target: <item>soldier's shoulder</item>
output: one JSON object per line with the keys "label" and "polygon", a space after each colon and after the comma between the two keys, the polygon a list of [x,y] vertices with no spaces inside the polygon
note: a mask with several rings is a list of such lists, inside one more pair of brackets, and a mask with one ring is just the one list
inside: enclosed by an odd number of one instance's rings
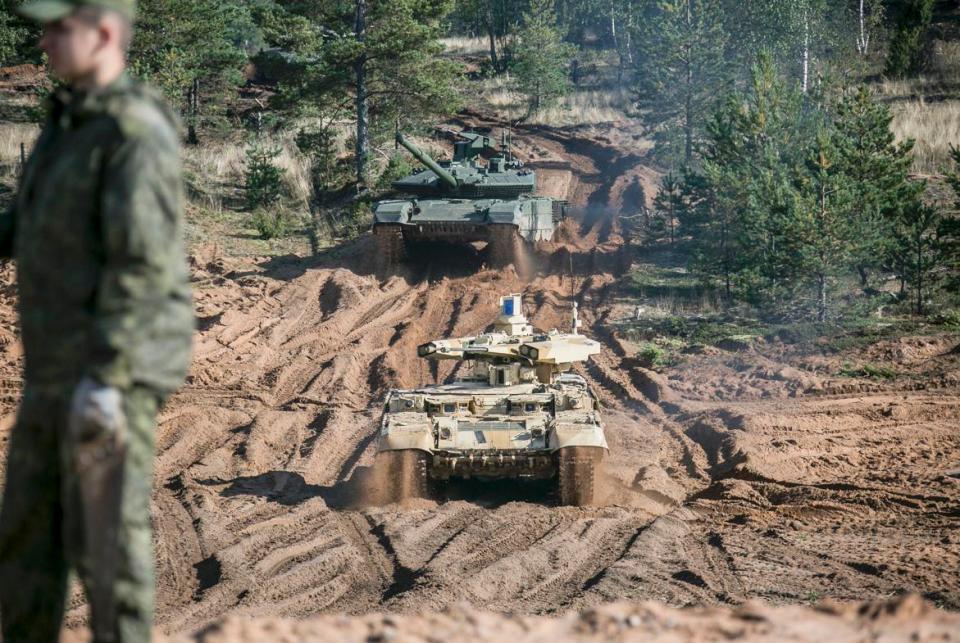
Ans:
{"label": "soldier's shoulder", "polygon": [[127,140],[146,140],[174,144],[178,139],[179,123],[177,117],[169,107],[160,92],[145,84],[132,80],[124,91],[118,93],[107,105],[107,111],[115,122],[121,136]]}

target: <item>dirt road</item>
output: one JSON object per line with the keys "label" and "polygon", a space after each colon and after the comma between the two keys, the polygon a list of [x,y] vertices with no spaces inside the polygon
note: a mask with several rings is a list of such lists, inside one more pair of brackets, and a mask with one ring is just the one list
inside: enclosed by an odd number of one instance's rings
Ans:
{"label": "dirt road", "polygon": [[[190,381],[165,409],[158,434],[154,504],[158,573],[158,623],[166,633],[190,630],[229,613],[300,618],[323,613],[434,612],[466,601],[479,609],[545,616],[621,600],[659,600],[673,606],[735,604],[754,598],[789,604],[885,598],[912,590],[949,609],[960,609],[960,354],[956,337],[908,338],[884,349],[918,374],[906,384],[884,385],[818,375],[793,348],[775,343],[691,356],[665,378],[639,366],[615,326],[629,311],[618,295],[617,277],[630,260],[615,218],[630,185],[651,180],[642,159],[588,133],[533,130],[516,134],[526,153],[570,158],[571,175],[564,179],[583,215],[565,229],[560,242],[541,248],[539,276],[521,280],[514,270],[486,271],[478,254],[441,252],[382,282],[370,273],[370,240],[361,240],[313,259],[283,258],[253,263],[219,256],[212,247],[198,249],[193,263],[200,326]],[[570,302],[578,301],[587,332],[603,342],[606,351],[581,372],[603,399],[610,451],[602,506],[580,509],[548,505],[537,486],[453,486],[445,498],[402,506],[366,507],[361,483],[373,457],[380,401],[387,389],[446,378],[450,372],[415,359],[417,345],[431,338],[476,333],[495,316],[499,295],[522,291],[536,327],[567,325]],[[15,336],[0,332],[5,378],[0,383],[3,443],[17,392]],[[0,315],[11,320],[12,293],[0,289]],[[74,625],[83,619],[82,601],[75,592],[69,617]]]}

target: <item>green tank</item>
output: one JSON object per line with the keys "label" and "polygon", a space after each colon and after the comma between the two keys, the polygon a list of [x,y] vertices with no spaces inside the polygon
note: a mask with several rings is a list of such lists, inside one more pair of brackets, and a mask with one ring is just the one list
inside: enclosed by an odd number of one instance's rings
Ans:
{"label": "green tank", "polygon": [[419,358],[462,362],[454,382],[390,391],[385,398],[375,465],[381,498],[387,501],[430,496],[432,487],[452,478],[495,479],[538,479],[554,481],[560,504],[587,505],[595,502],[597,476],[607,449],[598,400],[584,379],[570,370],[601,351],[600,343],[580,334],[575,303],[571,332],[534,330],[521,310],[522,296],[514,294],[500,298],[500,314],[490,330],[476,336],[435,340],[417,347]]}
{"label": "green tank", "polygon": [[556,199],[534,196],[537,175],[512,156],[506,135],[499,147],[491,137],[482,132],[466,131],[458,134],[451,161],[437,162],[398,132],[395,141],[410,152],[423,166],[421,170],[392,183],[394,189],[409,196],[405,198],[380,201],[375,207],[373,230],[377,243],[377,258],[380,269],[388,269],[406,258],[408,241],[443,241],[459,243],[487,242],[488,261],[492,267],[503,267],[513,262],[523,245],[552,239],[558,224],[564,216],[564,202]]}

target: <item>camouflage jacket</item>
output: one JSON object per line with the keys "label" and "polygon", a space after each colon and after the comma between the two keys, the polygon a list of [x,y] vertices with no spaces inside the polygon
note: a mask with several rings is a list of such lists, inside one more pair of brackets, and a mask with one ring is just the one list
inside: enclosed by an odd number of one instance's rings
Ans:
{"label": "camouflage jacket", "polygon": [[85,93],[60,90],[53,97],[49,117],[26,164],[12,209],[0,217],[0,256],[16,259],[26,380],[39,384],[68,384],[87,374],[107,384],[124,388],[136,382],[168,393],[184,379],[189,360],[193,321],[188,272],[182,238],[183,189],[176,122],[159,97],[125,75],[106,88]]}

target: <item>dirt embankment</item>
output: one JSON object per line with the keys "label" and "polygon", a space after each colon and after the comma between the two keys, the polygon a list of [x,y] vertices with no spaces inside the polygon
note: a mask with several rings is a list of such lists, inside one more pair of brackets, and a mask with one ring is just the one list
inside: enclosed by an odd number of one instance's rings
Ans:
{"label": "dirt embankment", "polygon": [[[517,618],[503,620],[457,612],[463,602],[485,611],[550,616],[619,601],[658,600],[672,606],[740,604],[753,599],[800,605],[828,597],[853,602],[915,591],[948,608],[959,609],[960,406],[957,339],[943,339],[930,356],[943,385],[935,390],[906,390],[851,380],[843,393],[775,345],[693,356],[667,378],[638,366],[612,326],[627,313],[617,294],[617,277],[629,258],[615,216],[636,176],[646,175],[639,157],[585,132],[537,129],[515,134],[530,153],[540,148],[571,159],[571,200],[582,214],[566,224],[558,243],[544,244],[531,278],[521,279],[514,270],[488,271],[469,253],[435,253],[385,281],[372,275],[368,239],[313,259],[283,258],[247,264],[201,248],[193,263],[200,326],[190,381],[164,409],[158,434],[154,501],[158,579],[158,626],[167,633],[192,631],[230,615],[296,619],[322,614],[451,612],[420,618],[393,616],[396,631],[413,635],[427,627],[453,632],[464,623],[485,623],[496,639],[523,628],[549,636],[602,636],[606,624],[634,623],[669,640],[696,640],[677,633],[687,617],[693,634],[742,629],[770,640],[818,640],[790,637],[804,619],[843,631],[872,632],[861,617],[784,607],[767,630],[746,611],[677,612],[653,605],[610,607],[552,620]],[[448,378],[451,372],[415,359],[415,346],[431,338],[474,333],[491,322],[500,294],[522,292],[537,327],[566,327],[571,301],[579,302],[586,331],[603,342],[606,351],[581,371],[602,398],[610,448],[601,507],[561,508],[543,502],[543,488],[522,485],[452,486],[446,497],[405,506],[365,507],[358,485],[372,462],[381,398],[389,388]],[[252,640],[268,626],[295,639],[335,632],[346,640],[388,625],[382,616],[343,620],[333,616],[319,620],[252,623],[234,618],[204,631],[209,640]],[[12,334],[0,336],[4,377],[0,446],[4,443],[17,391],[17,345]],[[75,626],[85,618],[81,597],[75,592],[68,617]],[[12,294],[0,288],[0,314],[9,321]],[[922,623],[953,623],[922,606]]]}
{"label": "dirt embankment", "polygon": [[556,617],[538,617],[484,613],[463,604],[424,615],[393,615],[375,614],[352,618],[331,615],[303,620],[275,619],[268,620],[228,617],[192,635],[171,637],[170,642],[232,643],[250,641],[336,641],[349,642],[392,641],[406,643],[453,640],[468,642],[515,641],[519,643],[543,643],[548,641],[685,642],[747,641],[777,643],[850,643],[866,641],[953,641],[960,626],[960,615],[937,612],[914,595],[888,602],[872,604],[820,604],[816,609],[800,606],[773,607],[753,602],[736,608],[670,608],[658,603],[614,603]]}

